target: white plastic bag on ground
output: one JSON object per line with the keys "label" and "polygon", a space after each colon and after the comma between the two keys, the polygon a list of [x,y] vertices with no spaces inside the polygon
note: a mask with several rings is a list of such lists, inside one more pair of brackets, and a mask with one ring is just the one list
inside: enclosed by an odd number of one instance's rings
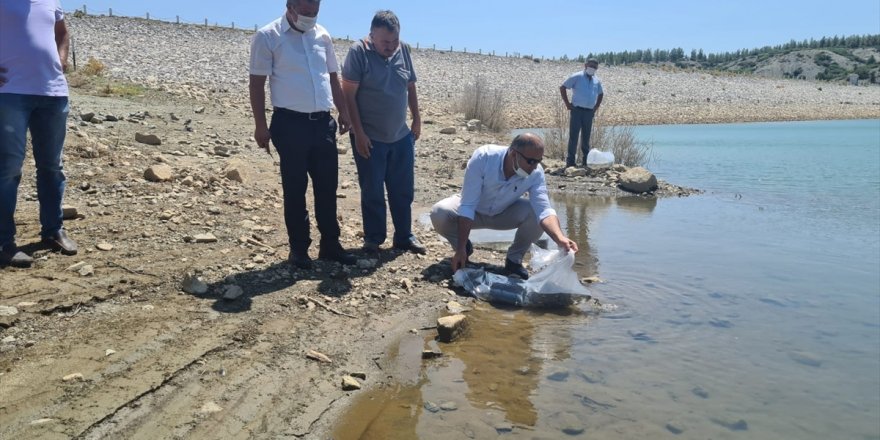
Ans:
{"label": "white plastic bag on ground", "polygon": [[453,276],[455,283],[479,299],[498,304],[538,308],[560,308],[569,306],[578,300],[590,299],[590,291],[580,283],[577,275],[572,269],[575,254],[555,250],[549,251],[533,246],[531,265],[534,272],[527,281],[487,272],[483,269],[466,268],[458,270]]}
{"label": "white plastic bag on ground", "polygon": [[616,158],[612,152],[606,152],[595,149],[591,149],[587,155],[587,159],[586,161],[588,166],[612,166]]}

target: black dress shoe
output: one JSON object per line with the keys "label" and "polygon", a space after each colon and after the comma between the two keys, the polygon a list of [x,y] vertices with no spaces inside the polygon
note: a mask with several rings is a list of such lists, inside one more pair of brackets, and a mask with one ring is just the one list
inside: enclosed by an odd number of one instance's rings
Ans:
{"label": "black dress shoe", "polygon": [[67,236],[66,232],[63,229],[50,236],[43,237],[42,242],[50,247],[52,250],[59,251],[64,255],[76,255],[78,252],[78,247],[76,243]]}
{"label": "black dress shoe", "polygon": [[427,248],[419,242],[417,238],[413,236],[409,238],[406,242],[394,243],[393,247],[400,250],[407,251],[418,254],[427,254]]}
{"label": "black dress shoe", "polygon": [[524,266],[520,263],[516,263],[506,258],[504,268],[506,273],[510,276],[514,276],[518,277],[523,280],[528,280],[529,276],[528,272]]}
{"label": "black dress shoe", "polygon": [[365,253],[374,254],[378,253],[381,249],[379,244],[373,243],[374,242],[365,241],[363,247],[362,245],[362,249]]}
{"label": "black dress shoe", "polygon": [[319,252],[319,258],[325,260],[335,261],[345,265],[353,265],[357,263],[357,257],[352,254],[345,251],[341,245],[337,244],[326,247],[322,247]]}
{"label": "black dress shoe", "polygon": [[313,265],[313,261],[309,256],[307,252],[292,252],[289,254],[288,261],[294,268],[306,270],[312,269]]}
{"label": "black dress shoe", "polygon": [[14,242],[0,247],[0,266],[9,266],[21,268],[26,268],[31,266],[33,262],[33,258],[18,249]]}

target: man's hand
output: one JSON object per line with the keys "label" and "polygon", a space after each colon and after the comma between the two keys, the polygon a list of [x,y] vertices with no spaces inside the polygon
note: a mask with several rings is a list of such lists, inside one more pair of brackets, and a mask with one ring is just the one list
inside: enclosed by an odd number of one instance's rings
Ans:
{"label": "man's hand", "polygon": [[271,136],[269,129],[266,127],[257,127],[254,133],[254,137],[259,147],[263,149],[271,156],[270,142]]}
{"label": "man's hand", "polygon": [[451,262],[452,268],[453,273],[460,269],[465,268],[468,258],[466,250],[458,250],[454,255]]}
{"label": "man's hand", "polygon": [[370,154],[372,147],[371,142],[368,136],[362,131],[359,133],[355,133],[354,137],[355,143],[355,147],[359,155],[365,159],[369,159],[371,154]]}
{"label": "man's hand", "polygon": [[338,116],[338,131],[341,136],[348,132],[351,128],[351,123],[349,118],[347,114],[340,112]]}
{"label": "man's hand", "polygon": [[418,140],[420,138],[421,130],[421,123],[420,119],[414,119],[412,122],[411,127],[411,131],[413,135],[414,140]]}
{"label": "man's hand", "polygon": [[578,252],[578,248],[577,243],[570,239],[565,236],[563,239],[557,242],[557,244],[560,250],[565,250],[567,254],[567,252]]}
{"label": "man's hand", "polygon": [[2,87],[6,84],[7,80],[7,79],[4,74],[8,72],[7,68],[1,67],[0,68],[0,87]]}

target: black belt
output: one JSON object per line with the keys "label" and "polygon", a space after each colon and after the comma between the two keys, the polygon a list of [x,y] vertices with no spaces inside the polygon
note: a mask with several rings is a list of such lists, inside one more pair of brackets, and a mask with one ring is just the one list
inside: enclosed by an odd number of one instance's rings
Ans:
{"label": "black belt", "polygon": [[591,110],[591,111],[594,109],[584,107],[576,106],[573,107],[584,110]]}
{"label": "black belt", "polygon": [[274,107],[274,111],[279,113],[297,117],[304,118],[314,121],[318,120],[322,120],[330,117],[330,111],[323,111],[313,112],[309,113],[301,112],[280,107]]}

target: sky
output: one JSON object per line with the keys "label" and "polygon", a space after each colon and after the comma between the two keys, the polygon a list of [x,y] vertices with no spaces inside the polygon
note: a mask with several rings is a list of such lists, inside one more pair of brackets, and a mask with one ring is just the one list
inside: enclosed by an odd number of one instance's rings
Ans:
{"label": "sky", "polygon": [[[692,49],[703,49],[706,53],[732,51],[785,43],[789,41],[838,35],[880,34],[880,0],[845,0],[832,2],[815,0],[742,0],[736,1],[676,0],[657,1],[641,0],[570,1],[548,0],[324,0],[317,20],[336,38],[358,38],[367,35],[373,14],[379,9],[391,9],[401,20],[401,38],[414,46],[461,50],[532,55],[546,58],[625,50],[683,48],[687,54]],[[65,11],[86,8],[90,14],[107,14],[112,7],[114,15],[145,16],[173,21],[178,15],[182,21],[203,23],[206,18],[212,23],[253,29],[254,25],[261,26],[281,16],[285,8],[285,0],[254,0],[244,1],[222,0],[153,0],[143,1],[121,0],[61,0]]]}

